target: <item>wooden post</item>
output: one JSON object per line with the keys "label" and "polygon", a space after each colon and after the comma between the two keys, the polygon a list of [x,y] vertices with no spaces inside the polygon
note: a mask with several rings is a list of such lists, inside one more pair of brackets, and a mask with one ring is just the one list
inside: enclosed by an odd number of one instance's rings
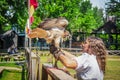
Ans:
{"label": "wooden post", "polygon": [[38,66],[37,75],[37,80],[40,80],[41,76],[40,78],[40,57],[37,58],[38,62]]}
{"label": "wooden post", "polygon": [[31,53],[31,60],[32,58],[31,62],[32,60],[31,66],[32,64],[32,75],[31,76],[32,80],[36,80],[36,72],[37,70],[36,69],[37,65],[36,67],[37,60],[37,56],[33,53]]}
{"label": "wooden post", "polygon": [[[26,57],[27,61],[28,73],[28,79],[35,80],[40,80],[40,57],[36,54],[30,51],[29,48],[26,48]],[[30,60],[30,56],[29,58],[30,54],[31,52],[31,62]]]}

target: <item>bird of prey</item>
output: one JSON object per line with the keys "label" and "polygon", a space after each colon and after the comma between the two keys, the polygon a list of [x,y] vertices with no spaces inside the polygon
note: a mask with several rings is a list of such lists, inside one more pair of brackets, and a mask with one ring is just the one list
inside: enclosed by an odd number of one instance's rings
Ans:
{"label": "bird of prey", "polygon": [[31,38],[43,38],[47,41],[46,42],[51,44],[54,39],[54,44],[58,49],[60,47],[60,43],[61,39],[66,38],[64,37],[70,36],[69,31],[66,30],[66,26],[68,25],[68,21],[64,18],[62,17],[58,17],[60,18],[52,18],[54,19],[50,18],[46,19],[38,25],[38,27],[34,29],[30,32],[31,33],[27,35]]}
{"label": "bird of prey", "polygon": [[[68,20],[62,17],[58,17],[60,18],[49,18],[40,23],[37,28],[33,29],[30,33],[30,34],[27,35],[31,38],[44,38],[48,44],[49,43],[51,44],[49,45],[53,45],[57,48],[60,48],[60,44],[61,40],[62,39],[66,37],[70,36],[69,30],[68,32],[66,29],[66,28],[68,24]],[[55,64],[54,66],[57,67],[57,61],[56,59]]]}

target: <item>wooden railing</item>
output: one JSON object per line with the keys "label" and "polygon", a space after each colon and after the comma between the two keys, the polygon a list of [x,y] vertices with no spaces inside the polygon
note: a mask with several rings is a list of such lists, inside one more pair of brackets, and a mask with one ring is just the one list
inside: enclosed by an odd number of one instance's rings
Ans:
{"label": "wooden railing", "polygon": [[49,74],[52,79],[53,80],[75,80],[73,77],[61,70],[53,67],[52,65],[48,64],[43,64],[42,67],[42,80],[48,80],[49,79],[48,76]]}

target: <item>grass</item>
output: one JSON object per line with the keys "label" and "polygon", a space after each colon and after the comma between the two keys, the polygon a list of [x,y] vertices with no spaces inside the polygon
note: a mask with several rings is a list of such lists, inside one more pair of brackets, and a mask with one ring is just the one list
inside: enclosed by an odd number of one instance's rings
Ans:
{"label": "grass", "polygon": [[[119,78],[120,72],[120,56],[114,55],[108,55],[107,58],[106,72],[105,75],[104,80],[120,80],[120,76]],[[22,80],[22,76],[21,78],[22,73],[21,75],[22,72],[18,71],[4,70],[1,77],[0,76],[0,80]],[[48,61],[52,63],[52,60],[54,64],[54,60],[53,60],[51,55],[47,56],[46,54],[45,56],[41,56],[40,59],[41,65],[43,63],[47,63]],[[7,66],[14,67],[18,67],[18,65],[12,63],[6,64],[0,63],[0,66]],[[73,77],[75,73],[75,71],[71,69],[67,69],[72,75]],[[63,66],[59,61],[58,66],[59,64],[59,68],[63,68]]]}
{"label": "grass", "polygon": [[119,78],[120,74],[120,56],[115,56],[111,55],[107,57],[108,59],[107,60],[106,71],[105,76],[105,80],[120,80],[120,76]]}
{"label": "grass", "polygon": [[0,66],[3,66],[14,67],[20,68],[22,66],[20,66],[15,63],[9,63],[5,62],[7,63],[0,63]]}
{"label": "grass", "polygon": [[[105,80],[120,80],[120,76],[119,78],[120,74],[120,66],[119,68],[120,64],[119,66],[120,60],[119,62],[117,61],[108,61],[109,68],[107,65],[107,68],[105,76]],[[113,67],[113,65],[114,65],[114,66]]]}
{"label": "grass", "polygon": [[8,70],[4,70],[0,78],[0,80],[21,80],[21,72],[20,71]]}

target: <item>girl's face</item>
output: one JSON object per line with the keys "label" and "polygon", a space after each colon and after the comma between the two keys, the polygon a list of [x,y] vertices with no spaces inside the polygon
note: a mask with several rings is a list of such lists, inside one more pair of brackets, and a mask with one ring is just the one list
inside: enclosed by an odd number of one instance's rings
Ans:
{"label": "girl's face", "polygon": [[84,52],[88,52],[89,50],[89,43],[87,39],[83,44],[83,50]]}

